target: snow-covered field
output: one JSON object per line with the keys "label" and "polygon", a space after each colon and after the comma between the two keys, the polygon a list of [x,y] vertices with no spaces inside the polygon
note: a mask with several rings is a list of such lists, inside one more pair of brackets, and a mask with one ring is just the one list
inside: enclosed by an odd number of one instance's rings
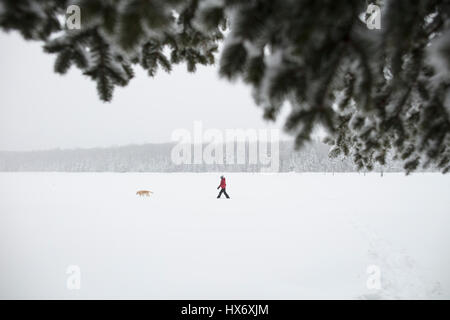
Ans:
{"label": "snow-covered field", "polygon": [[[408,177],[403,174],[325,174],[260,174],[238,173],[226,175],[230,199],[215,200],[220,174],[200,173],[147,174],[141,173],[0,173],[0,298],[90,298],[269,299],[337,298],[341,299],[450,298],[450,175],[416,173]],[[81,289],[68,291],[66,270],[69,265],[79,266],[81,271]],[[368,289],[366,282],[376,276],[366,273],[371,264],[380,270],[381,289]],[[150,198],[139,198],[134,193],[140,189],[147,189],[155,192]]]}

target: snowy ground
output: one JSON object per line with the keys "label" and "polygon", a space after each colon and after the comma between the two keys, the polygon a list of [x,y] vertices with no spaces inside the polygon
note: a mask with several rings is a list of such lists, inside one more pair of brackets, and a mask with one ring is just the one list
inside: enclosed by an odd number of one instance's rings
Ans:
{"label": "snowy ground", "polygon": [[[432,174],[417,174],[407,177],[402,174],[367,174],[231,174],[227,174],[228,192],[233,199],[215,199],[219,179],[217,174],[63,173],[0,173],[0,298],[89,298],[290,299],[317,298],[333,299],[450,298],[450,175]],[[70,264],[81,267],[81,290],[68,290],[66,269]],[[378,266],[381,273],[381,289],[368,289],[366,268],[371,265]],[[140,189],[153,190],[151,198],[139,198],[134,193]]]}

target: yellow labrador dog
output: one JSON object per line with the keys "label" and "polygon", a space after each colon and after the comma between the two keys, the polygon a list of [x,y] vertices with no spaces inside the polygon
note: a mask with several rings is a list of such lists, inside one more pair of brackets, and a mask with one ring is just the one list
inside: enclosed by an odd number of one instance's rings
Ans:
{"label": "yellow labrador dog", "polygon": [[151,192],[152,193],[153,193],[152,191],[144,190],[140,190],[136,192],[136,195],[138,195],[142,197],[142,196],[146,196],[149,197]]}

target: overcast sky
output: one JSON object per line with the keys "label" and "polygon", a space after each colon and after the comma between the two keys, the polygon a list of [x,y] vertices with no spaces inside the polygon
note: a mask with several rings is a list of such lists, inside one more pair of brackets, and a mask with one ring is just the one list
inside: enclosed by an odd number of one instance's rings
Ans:
{"label": "overcast sky", "polygon": [[41,43],[25,41],[16,33],[8,33],[0,32],[0,150],[36,150],[56,148],[102,147],[135,143],[162,142],[171,141],[171,134],[175,129],[184,128],[192,131],[194,120],[201,120],[205,129],[216,128],[221,130],[237,128],[281,128],[280,121],[276,125],[262,120],[262,110],[256,107],[251,97],[250,88],[240,83],[230,83],[223,79],[219,79],[216,66],[199,67],[195,74],[188,73],[184,64],[174,68],[170,75],[161,71],[152,79],[141,68],[136,68],[136,76],[127,87],[115,89],[112,103],[102,103],[97,96],[96,84],[82,75],[78,69],[72,68],[64,77],[53,72],[54,56],[43,52]]}

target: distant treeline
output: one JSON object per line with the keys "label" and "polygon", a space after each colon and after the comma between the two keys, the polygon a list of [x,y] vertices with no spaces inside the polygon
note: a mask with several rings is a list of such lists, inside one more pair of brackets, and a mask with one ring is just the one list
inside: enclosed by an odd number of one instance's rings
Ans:
{"label": "distant treeline", "polygon": [[[261,163],[250,163],[248,156],[244,164],[240,163],[210,164],[177,164],[173,161],[171,156],[175,143],[131,145],[118,147],[62,150],[58,149],[53,150],[18,152],[4,151],[0,153],[0,171],[56,171],[79,172],[256,172],[267,170],[268,166]],[[357,171],[351,159],[332,159],[328,157],[329,146],[320,142],[312,142],[297,152],[293,147],[293,142],[287,141],[279,142],[278,163],[279,172],[348,172]],[[401,163],[390,161],[384,167],[375,167],[375,171],[403,171]],[[254,147],[256,143],[249,142],[245,144],[245,151],[247,155],[250,149]],[[224,158],[226,158],[226,149],[223,148]],[[269,156],[276,157],[276,153],[272,152]]]}

